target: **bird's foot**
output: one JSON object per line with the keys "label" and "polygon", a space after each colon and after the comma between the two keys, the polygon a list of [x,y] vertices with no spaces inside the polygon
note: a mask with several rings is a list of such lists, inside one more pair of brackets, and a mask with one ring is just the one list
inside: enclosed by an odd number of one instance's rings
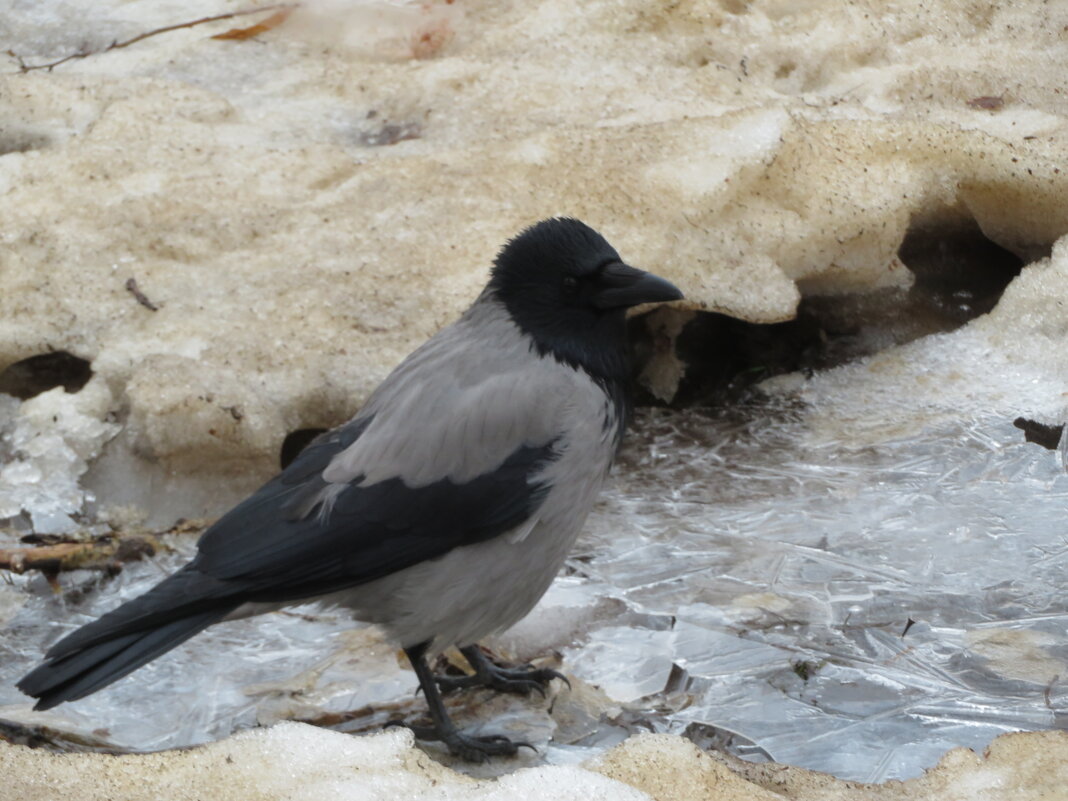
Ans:
{"label": "bird's foot", "polygon": [[452,754],[467,762],[480,763],[493,756],[514,756],[520,748],[528,748],[536,753],[537,749],[529,743],[512,741],[502,735],[490,735],[480,736],[466,735],[453,728],[442,731],[433,726],[412,726],[399,721],[392,721],[387,726],[403,726],[410,729],[418,740],[429,741],[439,741],[445,744]]}
{"label": "bird's foot", "polygon": [[571,689],[570,681],[560,672],[547,668],[534,668],[529,664],[518,667],[502,666],[494,663],[476,643],[459,649],[476,673],[472,675],[456,677],[450,676],[434,676],[435,684],[444,691],[480,686],[484,686],[499,691],[525,695],[537,690],[544,698],[546,686],[554,679],[560,679]]}
{"label": "bird's foot", "polygon": [[561,680],[571,689],[570,681],[558,671],[547,668],[533,668],[529,665],[518,668],[507,668],[498,666],[486,660],[473,675],[455,677],[451,676],[435,676],[435,681],[440,689],[445,692],[479,686],[484,686],[501,692],[528,695],[535,690],[545,697],[545,689],[552,680],[557,679]]}

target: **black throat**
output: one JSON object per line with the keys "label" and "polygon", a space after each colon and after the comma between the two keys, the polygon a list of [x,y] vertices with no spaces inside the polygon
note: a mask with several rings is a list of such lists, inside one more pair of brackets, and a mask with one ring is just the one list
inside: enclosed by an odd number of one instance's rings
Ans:
{"label": "black throat", "polygon": [[544,311],[536,305],[521,301],[509,302],[508,293],[494,292],[496,299],[503,304],[509,315],[520,331],[530,338],[534,348],[539,355],[552,358],[575,369],[584,371],[602,388],[612,405],[619,428],[617,436],[621,436],[629,414],[630,407],[627,389],[630,381],[631,367],[627,344],[625,310],[621,309],[600,313],[571,309]]}

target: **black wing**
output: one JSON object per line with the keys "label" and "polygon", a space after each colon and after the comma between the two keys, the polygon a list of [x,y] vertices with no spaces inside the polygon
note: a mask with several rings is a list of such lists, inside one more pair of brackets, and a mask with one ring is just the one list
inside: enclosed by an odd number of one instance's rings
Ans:
{"label": "black wing", "polygon": [[316,501],[328,487],[320,475],[332,458],[356,439],[371,421],[359,420],[315,440],[286,470],[214,524],[201,538],[197,557],[188,567],[198,572],[230,584],[247,601],[289,601],[354,586],[444,554],[454,548],[487,540],[521,525],[533,515],[551,487],[537,477],[556,456],[555,442],[516,448],[498,467],[462,484],[445,479],[413,489],[396,477],[363,487],[358,480],[334,489],[328,512]]}
{"label": "black wing", "polygon": [[556,455],[553,442],[539,447],[519,447],[500,466],[464,484],[444,480],[413,489],[396,477],[362,488],[355,482],[341,487],[329,515],[310,502],[327,486],[320,474],[333,457],[354,442],[371,422],[366,417],[327,433],[313,441],[288,468],[210,527],[198,543],[198,555],[178,572],[150,590],[64,638],[47,653],[54,660],[122,636],[211,611],[218,620],[243,603],[298,600],[354,586],[443,554],[456,547],[486,540],[517,527],[532,516],[551,487],[536,476]]}

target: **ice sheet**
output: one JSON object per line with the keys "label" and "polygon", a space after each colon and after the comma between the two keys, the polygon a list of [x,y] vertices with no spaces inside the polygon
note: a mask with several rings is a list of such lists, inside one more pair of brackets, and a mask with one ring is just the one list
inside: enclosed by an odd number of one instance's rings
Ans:
{"label": "ice sheet", "polygon": [[749,739],[775,759],[869,782],[915,775],[951,746],[981,748],[1000,732],[1065,726],[1068,691],[1060,681],[1068,654],[1068,614],[1062,588],[1068,541],[1063,522],[1068,482],[1053,453],[1025,443],[1006,418],[971,416],[882,444],[858,448],[844,441],[812,442],[803,411],[763,406],[717,414],[650,412],[642,420],[642,439],[652,448],[630,447],[618,482],[585,545],[594,558],[578,567],[586,575],[617,588],[620,598],[639,611],[674,614],[673,661],[686,672],[685,691],[667,695],[667,729],[680,732],[682,722],[710,724]]}
{"label": "ice sheet", "polygon": [[[466,723],[526,732],[544,747],[539,759],[566,764],[599,752],[636,729],[722,735],[717,741],[752,759],[764,756],[868,782],[916,775],[953,746],[983,747],[1000,732],[1066,726],[1068,687],[1061,679],[1068,651],[1068,612],[1062,591],[1068,544],[1063,522],[1068,484],[1057,455],[1025,442],[1006,416],[974,415],[864,448],[812,436],[805,407],[771,401],[725,412],[647,410],[640,413],[613,483],[562,577],[532,616],[496,644],[505,653],[524,657],[557,649],[577,689],[559,691],[551,708],[536,701],[491,703],[490,697],[475,698],[457,712]],[[175,553],[135,566],[80,601],[54,597],[40,578],[18,577],[8,591],[29,596],[7,624],[0,645],[0,718],[44,725],[101,747],[146,750],[205,742],[237,728],[289,718],[341,721],[347,711],[365,709],[340,728],[366,730],[419,710],[413,675],[371,628],[354,629],[342,614],[310,607],[215,627],[102,693],[44,714],[32,714],[11,683],[61,634],[152,584],[191,552],[191,540],[174,539]],[[67,585],[94,580],[74,573]]]}
{"label": "ice sheet", "polygon": [[24,402],[0,392],[0,525],[34,531],[39,534],[73,534],[87,527],[76,520],[95,498],[81,486],[81,478],[88,468],[89,461],[97,456],[102,446],[121,429],[118,425],[101,418],[110,394],[102,382],[96,382],[75,395],[57,387]]}

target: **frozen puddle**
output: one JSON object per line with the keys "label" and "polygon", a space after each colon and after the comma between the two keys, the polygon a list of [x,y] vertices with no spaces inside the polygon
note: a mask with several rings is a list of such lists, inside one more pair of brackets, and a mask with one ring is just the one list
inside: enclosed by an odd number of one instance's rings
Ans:
{"label": "frozen puddle", "polygon": [[[511,733],[542,745],[541,754],[496,768],[583,760],[641,729],[685,733],[701,745],[715,744],[751,759],[769,758],[867,782],[915,776],[955,745],[981,749],[1000,732],[1065,727],[1068,704],[1068,617],[1063,592],[1068,543],[1064,522],[1068,482],[1056,454],[1025,442],[1008,415],[933,416],[925,427],[891,436],[842,437],[806,404],[776,400],[719,412],[647,410],[639,414],[612,484],[563,575],[537,611],[493,645],[501,653],[522,658],[559,652],[576,690],[558,689],[551,702],[471,696],[455,702],[462,723]],[[45,644],[153,583],[191,552],[192,538],[175,538],[176,553],[133,565],[96,593],[89,573],[68,574],[64,586],[89,584],[90,592],[55,598],[40,577],[14,577],[0,598],[5,626],[0,644],[0,719],[43,727],[44,737],[78,749],[154,750],[210,741],[245,727],[293,718],[361,732],[422,711],[413,675],[371,628],[354,628],[336,611],[310,608],[217,626],[101,694],[36,715],[11,684],[38,659]]]}
{"label": "frozen puddle", "polygon": [[[645,700],[653,726],[699,738],[734,732],[737,751],[869,782],[914,776],[954,745],[981,749],[1000,732],[1064,727],[1068,718],[1068,615],[1063,590],[1068,544],[1064,523],[1068,482],[1053,453],[1023,442],[1021,432],[1000,417],[962,420],[879,445],[854,448],[840,441],[809,446],[803,413],[786,413],[770,424],[766,407],[722,415],[654,412],[643,417],[641,441],[628,448],[625,469],[584,547],[594,558],[573,565],[639,612],[665,615],[675,622],[668,632],[637,628],[612,647],[632,654],[625,674],[640,677],[676,665],[667,691]],[[593,651],[577,648],[569,653],[568,668],[591,682],[615,682]],[[589,638],[599,644],[612,635],[596,630]]]}

